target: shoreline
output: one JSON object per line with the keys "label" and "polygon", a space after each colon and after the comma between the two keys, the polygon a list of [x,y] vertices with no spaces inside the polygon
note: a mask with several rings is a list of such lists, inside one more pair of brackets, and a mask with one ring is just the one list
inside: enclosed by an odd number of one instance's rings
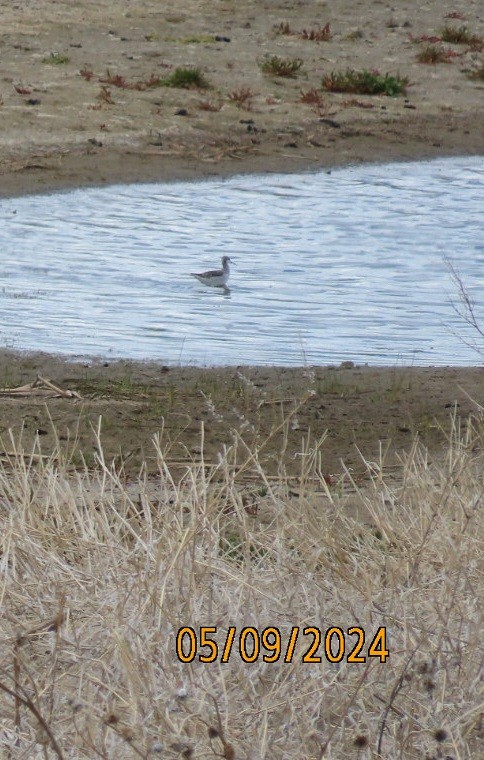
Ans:
{"label": "shoreline", "polygon": [[270,363],[266,364],[248,363],[200,364],[192,362],[185,364],[179,361],[171,361],[163,359],[145,358],[141,359],[133,357],[95,354],[65,354],[42,350],[0,347],[0,362],[24,360],[41,365],[49,363],[56,367],[71,366],[95,368],[113,366],[137,366],[152,369],[156,368],[170,371],[181,370],[201,372],[214,370],[233,371],[261,371],[270,370],[288,372],[310,371],[321,369],[333,371],[348,370],[395,372],[406,371],[452,371],[481,370],[484,374],[484,364],[478,362],[466,364],[418,364],[414,362],[410,364],[395,363],[375,364],[351,359],[317,364],[302,360],[300,364],[284,364]]}
{"label": "shoreline", "polygon": [[360,134],[358,149],[352,151],[347,144],[332,145],[331,149],[319,150],[316,155],[313,147],[299,147],[292,154],[275,149],[271,152],[234,155],[214,161],[186,156],[165,155],[145,150],[142,146],[125,149],[115,146],[90,150],[74,149],[64,153],[41,149],[33,156],[27,156],[12,162],[15,168],[1,171],[0,199],[72,191],[80,189],[121,185],[207,181],[245,175],[290,174],[337,170],[359,165],[380,165],[390,163],[410,163],[442,159],[481,157],[484,153],[484,140],[475,132],[476,140],[448,140],[435,145],[410,140],[403,144],[399,141],[382,142],[381,135],[367,137],[363,146]]}
{"label": "shoreline", "polygon": [[300,364],[256,363],[227,363],[213,364],[197,363],[193,360],[186,363],[182,361],[148,357],[144,358],[96,354],[73,354],[31,349],[0,347],[0,367],[2,362],[12,362],[24,360],[42,365],[48,364],[53,367],[82,367],[95,368],[113,366],[139,367],[141,369],[168,371],[182,370],[198,372],[223,371],[258,371],[309,372],[315,370],[337,371],[344,370],[362,370],[387,372],[414,371],[420,372],[435,371],[465,371],[484,370],[484,364],[478,362],[457,364],[444,363],[440,364],[419,364],[414,362],[405,364],[400,359],[392,363],[377,364],[372,362],[347,359],[317,363],[301,360]]}

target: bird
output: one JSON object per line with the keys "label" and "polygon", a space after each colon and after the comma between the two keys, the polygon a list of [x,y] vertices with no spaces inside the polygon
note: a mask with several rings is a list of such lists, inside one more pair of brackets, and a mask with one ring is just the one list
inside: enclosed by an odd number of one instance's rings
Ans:
{"label": "bird", "polygon": [[227,256],[223,256],[221,260],[223,269],[211,270],[201,273],[190,273],[192,277],[198,279],[202,284],[213,287],[225,287],[230,275],[230,270],[229,263],[232,260]]}

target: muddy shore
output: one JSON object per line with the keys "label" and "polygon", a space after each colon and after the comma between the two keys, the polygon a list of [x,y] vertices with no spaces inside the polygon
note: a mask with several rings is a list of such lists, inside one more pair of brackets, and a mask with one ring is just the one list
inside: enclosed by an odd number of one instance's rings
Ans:
{"label": "muddy shore", "polygon": [[91,467],[97,462],[96,431],[100,426],[105,459],[134,476],[145,462],[149,474],[158,471],[153,436],[158,434],[168,463],[182,472],[184,462],[200,462],[202,458],[207,466],[216,464],[225,448],[238,442],[239,457],[245,459],[244,450],[258,451],[261,463],[268,473],[277,474],[282,461],[291,475],[301,473],[301,451],[314,449],[315,443],[322,439],[322,473],[336,481],[346,467],[357,479],[367,471],[366,462],[373,462],[375,470],[397,468],[402,454],[418,442],[428,449],[431,457],[440,457],[457,425],[463,435],[472,417],[478,426],[484,397],[484,368],[376,368],[357,366],[289,368],[269,367],[194,368],[124,361],[110,362],[71,363],[50,355],[0,352],[0,377],[2,387],[14,388],[31,383],[39,375],[63,390],[75,392],[75,398],[59,398],[55,392],[38,388],[20,395],[5,391],[0,395],[1,433],[4,453],[14,450],[9,431],[30,452],[38,442],[45,453],[51,452],[59,441],[63,452],[72,452],[72,464],[79,465],[82,459]]}

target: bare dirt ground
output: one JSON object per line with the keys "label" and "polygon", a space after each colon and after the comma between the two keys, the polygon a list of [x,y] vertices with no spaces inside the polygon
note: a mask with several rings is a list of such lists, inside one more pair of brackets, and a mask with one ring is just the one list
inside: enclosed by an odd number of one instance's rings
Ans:
{"label": "bare dirt ground", "polygon": [[[480,2],[385,3],[360,0],[262,2],[258,0],[239,3],[228,0],[188,0],[179,8],[168,2],[89,1],[51,3],[43,0],[26,0],[15,3],[0,2],[2,23],[0,34],[1,193],[7,195],[90,184],[183,178],[242,172],[299,170],[358,162],[483,153],[484,90],[482,80],[468,77],[482,66],[483,11]],[[409,78],[407,93],[396,97],[331,93],[321,90],[323,76],[349,68],[373,70]],[[204,91],[153,85],[180,67],[199,67],[209,85]],[[259,65],[266,55],[303,61],[296,78],[266,76]],[[446,25],[456,29],[465,26],[474,41],[470,44],[432,43]],[[418,62],[417,55],[431,43],[447,53],[447,62],[430,65]],[[306,38],[327,25],[331,39],[319,42]],[[304,103],[300,98],[312,90],[314,103]]]}
{"label": "bare dirt ground", "polygon": [[[484,84],[469,74],[483,68],[483,4],[459,0],[421,4],[336,0],[332,2],[248,2],[188,0],[180,8],[159,0],[106,2],[25,0],[15,3],[1,2],[0,57],[0,192],[3,196],[122,181],[172,180],[241,172],[290,171],[368,161],[406,160],[447,155],[482,155],[484,148]],[[173,460],[199,456],[200,424],[205,423],[206,458],[215,458],[234,428],[241,431],[250,445],[264,445],[267,458],[276,460],[285,431],[280,422],[289,415],[287,458],[292,467],[304,434],[322,435],[327,428],[325,472],[340,472],[342,460],[357,470],[361,462],[356,445],[375,460],[388,447],[387,462],[394,462],[398,451],[409,446],[417,432],[435,452],[445,443],[444,429],[454,407],[464,417],[482,403],[484,386],[482,370],[354,369],[283,370],[273,369],[210,370],[174,369],[124,363],[113,365],[71,365],[52,358],[3,352],[1,359],[2,388],[31,382],[38,373],[78,391],[83,400],[5,397],[0,400],[3,438],[11,427],[34,440],[38,430],[47,447],[55,441],[49,415],[65,441],[78,434],[88,462],[92,453],[92,426],[102,414],[107,457],[124,457],[134,471],[144,459],[150,462],[152,434],[163,425]],[[323,76],[350,68],[374,70],[408,78],[407,93],[395,97],[327,92],[321,88]],[[178,67],[198,67],[209,85],[202,90],[159,86]],[[267,76],[259,66],[266,55],[303,61],[295,78]],[[474,42],[460,45],[436,41],[445,26],[466,28]],[[446,52],[447,62],[430,65],[418,62],[417,55],[431,43]],[[305,39],[329,24],[329,41]]]}
{"label": "bare dirt ground", "polygon": [[202,425],[203,429],[203,460],[207,466],[217,465],[226,448],[240,438],[251,451],[258,450],[261,463],[269,473],[277,474],[282,462],[291,476],[300,474],[304,444],[309,453],[323,436],[321,471],[334,484],[347,467],[355,480],[368,474],[364,459],[387,473],[399,469],[399,456],[419,440],[436,459],[447,448],[451,419],[454,415],[464,435],[470,416],[478,420],[484,399],[484,370],[480,368],[391,368],[351,367],[292,368],[256,367],[220,368],[168,367],[130,362],[75,364],[43,354],[24,355],[13,352],[0,352],[0,386],[11,388],[25,385],[41,375],[63,389],[74,391],[81,398],[58,398],[39,389],[22,396],[6,392],[0,393],[0,432],[4,455],[13,449],[9,429],[27,450],[34,450],[36,438],[46,454],[54,449],[58,438],[63,449],[74,452],[72,464],[80,464],[80,452],[88,466],[94,466],[97,452],[95,440],[100,418],[105,459],[132,476],[145,464],[149,473],[159,470],[152,436],[159,434],[169,467],[184,469],[184,462],[202,462]]}

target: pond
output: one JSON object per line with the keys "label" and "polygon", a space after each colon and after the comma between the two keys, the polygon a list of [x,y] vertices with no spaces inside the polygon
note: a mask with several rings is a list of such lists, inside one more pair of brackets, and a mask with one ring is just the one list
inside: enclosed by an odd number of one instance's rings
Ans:
{"label": "pond", "polygon": [[[462,365],[479,363],[482,358],[465,341],[475,337],[456,312],[457,291],[444,260],[451,260],[484,322],[483,157],[361,166],[306,174],[241,176],[200,182],[117,186],[3,200],[1,204],[0,324],[2,346],[23,350],[40,350],[65,355],[158,360],[165,363],[210,365],[253,364],[299,365],[338,363],[345,360],[376,365]],[[228,290],[203,286],[189,274],[218,266],[224,254],[234,259]]]}

